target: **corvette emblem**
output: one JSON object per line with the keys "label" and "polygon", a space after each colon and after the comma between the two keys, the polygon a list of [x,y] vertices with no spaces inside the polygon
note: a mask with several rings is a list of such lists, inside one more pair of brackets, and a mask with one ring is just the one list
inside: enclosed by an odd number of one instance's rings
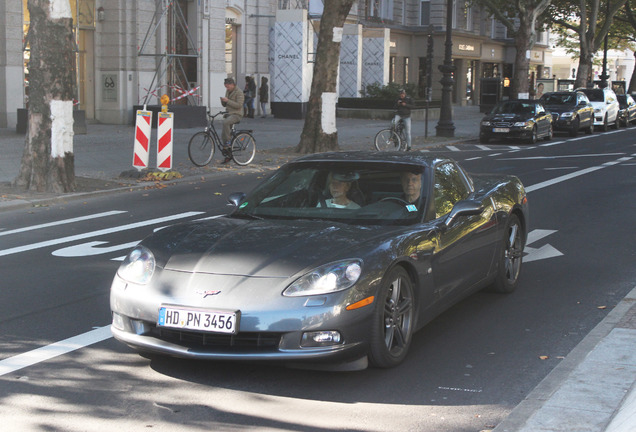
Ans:
{"label": "corvette emblem", "polygon": [[199,294],[203,296],[203,298],[206,298],[208,296],[212,296],[220,294],[222,292],[219,290],[208,290],[204,291],[197,291],[197,294]]}

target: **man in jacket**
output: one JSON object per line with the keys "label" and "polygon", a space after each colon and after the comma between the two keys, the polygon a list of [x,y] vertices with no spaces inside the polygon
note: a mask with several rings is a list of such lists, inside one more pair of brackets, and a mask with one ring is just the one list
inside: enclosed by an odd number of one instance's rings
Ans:
{"label": "man in jacket", "polygon": [[[233,78],[226,78],[224,81],[226,92],[225,97],[220,98],[222,106],[227,108],[228,113],[223,118],[222,142],[228,149],[230,148],[231,132],[231,127],[232,125],[240,122],[243,117],[243,111],[244,95],[242,91],[236,87],[236,83]],[[231,159],[231,155],[228,151],[224,152],[225,160],[223,163],[228,163]]]}
{"label": "man in jacket", "polygon": [[401,89],[399,98],[396,102],[394,107],[396,110],[395,123],[397,124],[401,118],[404,122],[404,125],[407,142],[407,151],[411,151],[411,109],[414,108],[413,102],[411,98],[406,95],[406,91],[403,89]]}

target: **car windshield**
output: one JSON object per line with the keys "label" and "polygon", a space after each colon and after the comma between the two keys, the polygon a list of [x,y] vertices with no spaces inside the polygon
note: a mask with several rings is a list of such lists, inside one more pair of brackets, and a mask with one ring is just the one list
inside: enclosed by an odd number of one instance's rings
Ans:
{"label": "car windshield", "polygon": [[542,97],[541,100],[544,105],[575,105],[576,101],[576,96],[573,94],[547,94]]}
{"label": "car windshield", "polygon": [[585,89],[583,91],[591,102],[602,102],[604,101],[604,97],[603,90],[599,89]]}
{"label": "car windshield", "polygon": [[421,221],[426,201],[423,191],[429,190],[423,166],[395,163],[359,162],[299,162],[284,166],[257,187],[245,197],[237,209],[232,213],[232,217],[242,217],[274,219],[304,219],[341,221],[345,223],[378,225],[376,224],[407,225]]}
{"label": "car windshield", "polygon": [[494,114],[521,114],[530,115],[534,114],[534,110],[535,108],[534,104],[529,103],[525,102],[513,101],[508,101],[496,105],[492,112]]}

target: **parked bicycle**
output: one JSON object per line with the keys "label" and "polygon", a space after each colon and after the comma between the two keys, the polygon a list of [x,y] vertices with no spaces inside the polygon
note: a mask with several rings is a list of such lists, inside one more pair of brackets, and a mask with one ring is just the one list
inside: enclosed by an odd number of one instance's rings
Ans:
{"label": "parked bicycle", "polygon": [[407,141],[405,133],[404,121],[401,118],[396,125],[395,114],[391,122],[391,127],[379,131],[376,135],[374,140],[376,149],[379,151],[393,151],[406,150]]}
{"label": "parked bicycle", "polygon": [[224,146],[214,126],[214,118],[222,114],[226,114],[226,111],[222,111],[212,115],[208,112],[208,125],[204,131],[198,132],[191,137],[188,146],[188,154],[190,159],[194,165],[201,167],[208,165],[213,158],[217,148],[225,157],[231,157],[234,162],[241,166],[247,165],[254,159],[256,148],[255,140],[252,135],[252,130],[235,130],[235,125],[231,125],[231,140],[229,146]]}

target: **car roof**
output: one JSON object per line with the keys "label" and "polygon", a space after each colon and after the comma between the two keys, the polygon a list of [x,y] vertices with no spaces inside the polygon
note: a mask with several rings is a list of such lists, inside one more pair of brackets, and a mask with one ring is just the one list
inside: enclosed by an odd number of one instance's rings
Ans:
{"label": "car roof", "polygon": [[433,153],[405,152],[388,152],[366,151],[346,151],[342,152],[331,152],[310,154],[299,158],[290,163],[321,162],[376,163],[389,163],[419,165],[431,167],[437,165],[443,161],[454,161],[446,157],[441,157]]}

